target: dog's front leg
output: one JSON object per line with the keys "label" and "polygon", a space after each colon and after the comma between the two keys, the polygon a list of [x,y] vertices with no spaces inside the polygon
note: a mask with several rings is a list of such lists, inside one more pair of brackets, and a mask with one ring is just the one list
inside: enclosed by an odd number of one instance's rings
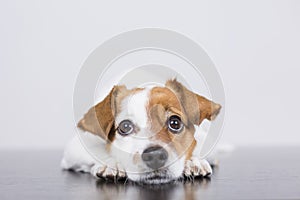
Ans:
{"label": "dog's front leg", "polygon": [[110,162],[110,164],[105,165],[101,164],[97,164],[92,167],[91,169],[91,173],[94,177],[102,179],[116,181],[124,179],[127,177],[125,169],[120,165],[115,162]]}
{"label": "dog's front leg", "polygon": [[201,176],[206,177],[212,174],[212,170],[211,166],[208,161],[204,159],[200,159],[196,157],[191,157],[191,159],[187,160],[186,159],[184,171],[184,176],[188,177],[191,176],[198,177],[196,176]]}

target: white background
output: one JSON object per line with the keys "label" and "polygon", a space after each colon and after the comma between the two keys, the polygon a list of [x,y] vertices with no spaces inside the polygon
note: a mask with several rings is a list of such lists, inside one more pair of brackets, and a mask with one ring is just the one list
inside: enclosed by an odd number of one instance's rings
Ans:
{"label": "white background", "polygon": [[187,1],[180,3],[172,1],[79,1],[63,1],[1,0],[0,5],[0,144],[0,149],[15,148],[61,148],[74,133],[74,126],[72,106],[72,95],[76,77],[83,62],[93,49],[114,35],[133,29],[147,27],[159,27],[174,30],[186,35],[203,46],[215,63],[223,79],[226,94],[227,108],[222,140],[238,146],[277,145],[300,145],[300,90],[300,1],[277,0],[269,1],[256,0],[242,1]]}

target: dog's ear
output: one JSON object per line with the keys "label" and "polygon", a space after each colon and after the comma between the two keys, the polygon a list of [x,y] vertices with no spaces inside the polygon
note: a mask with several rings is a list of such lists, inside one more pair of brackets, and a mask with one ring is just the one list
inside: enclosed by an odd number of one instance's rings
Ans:
{"label": "dog's ear", "polygon": [[77,126],[81,129],[97,135],[106,140],[111,141],[113,140],[115,133],[115,129],[114,125],[115,121],[115,115],[117,111],[119,103],[119,98],[121,95],[122,91],[127,91],[126,87],[124,86],[114,86],[113,88],[107,96],[101,102],[89,109],[89,110],[84,116],[78,123]]}
{"label": "dog's ear", "polygon": [[171,80],[168,80],[165,85],[174,92],[180,101],[188,117],[191,121],[193,124],[200,125],[201,122],[205,119],[212,120],[217,116],[220,111],[221,107],[221,105],[209,100],[204,97],[197,94],[189,90],[175,79]]}

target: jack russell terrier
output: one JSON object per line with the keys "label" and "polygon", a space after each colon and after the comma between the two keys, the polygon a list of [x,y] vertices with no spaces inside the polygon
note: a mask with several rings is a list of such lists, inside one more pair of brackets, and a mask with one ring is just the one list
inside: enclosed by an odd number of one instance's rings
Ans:
{"label": "jack russell terrier", "polygon": [[[164,87],[156,86],[141,88],[128,89],[124,86],[114,86],[108,95],[99,103],[90,109],[78,123],[78,127],[81,131],[80,136],[76,136],[67,144],[61,164],[63,169],[85,172],[91,173],[95,177],[115,180],[124,179],[146,184],[155,184],[166,183],[177,180],[185,176],[209,176],[212,172],[212,168],[206,159],[200,159],[201,146],[205,137],[203,131],[199,130],[199,126],[203,120],[213,120],[220,113],[221,106],[189,90],[175,79],[166,82]],[[94,151],[94,155],[88,151]]]}

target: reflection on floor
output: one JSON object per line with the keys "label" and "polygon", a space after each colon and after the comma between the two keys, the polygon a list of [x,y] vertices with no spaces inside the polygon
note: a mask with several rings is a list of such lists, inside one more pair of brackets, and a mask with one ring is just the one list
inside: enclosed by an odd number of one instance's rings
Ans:
{"label": "reflection on floor", "polygon": [[[121,182],[115,183],[111,182],[107,182],[100,180],[95,180],[94,183],[97,189],[101,194],[101,198],[106,199],[128,199],[132,200],[139,199],[149,200],[156,199],[172,200],[179,199],[197,199],[195,196],[198,190],[207,189],[210,183],[210,178],[196,178],[198,179],[184,181],[180,181],[169,184],[159,185],[141,185],[130,182]],[[75,182],[82,178],[82,175],[72,172],[65,176],[68,182]]]}
{"label": "reflection on floor", "polygon": [[161,199],[168,200],[184,199],[188,200],[201,199],[300,199],[300,193],[299,187],[300,183],[300,158],[298,154],[300,148],[250,148],[248,149],[237,149],[232,154],[223,155],[220,159],[220,166],[214,170],[214,173],[211,179],[200,179],[181,181],[171,184],[152,186],[135,184],[128,182],[121,182],[117,183],[107,182],[95,179],[88,174],[63,171],[59,168],[59,164],[62,152],[60,151],[14,151],[0,152],[0,199],[83,199],[132,200],[139,199],[152,200],[157,200]]}

